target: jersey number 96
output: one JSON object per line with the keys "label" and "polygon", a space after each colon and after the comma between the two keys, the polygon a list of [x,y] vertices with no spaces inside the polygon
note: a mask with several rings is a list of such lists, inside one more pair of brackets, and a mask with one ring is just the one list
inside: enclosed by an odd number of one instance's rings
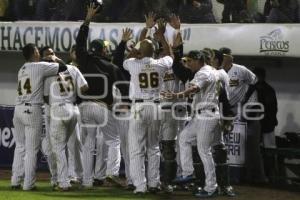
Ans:
{"label": "jersey number 96", "polygon": [[139,76],[140,88],[145,89],[145,88],[149,88],[150,85],[151,88],[155,88],[158,87],[159,83],[159,74],[156,72],[153,72],[149,73],[140,73]]}

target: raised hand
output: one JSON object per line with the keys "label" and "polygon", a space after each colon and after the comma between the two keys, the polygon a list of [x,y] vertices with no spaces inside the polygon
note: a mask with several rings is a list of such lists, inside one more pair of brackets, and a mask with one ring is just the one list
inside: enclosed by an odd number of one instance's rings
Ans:
{"label": "raised hand", "polygon": [[156,14],[152,12],[151,12],[149,13],[147,14],[149,15],[145,15],[145,18],[146,28],[153,28],[151,27],[155,26],[156,22],[155,21]]}
{"label": "raised hand", "polygon": [[171,14],[169,18],[169,25],[175,29],[180,29],[181,24],[179,16],[174,15],[176,14]]}
{"label": "raised hand", "polygon": [[100,8],[100,6],[95,7],[95,4],[94,3],[90,3],[87,10],[87,14],[85,20],[86,22],[90,22],[94,16],[95,16],[97,12]]}
{"label": "raised hand", "polygon": [[133,30],[129,28],[126,28],[122,30],[122,41],[126,42],[133,38],[132,36]]}
{"label": "raised hand", "polygon": [[164,34],[166,30],[166,23],[164,19],[162,18],[161,18],[157,20],[158,30],[157,28],[157,33],[160,34],[160,33]]}
{"label": "raised hand", "polygon": [[173,45],[172,46],[173,48],[177,48],[179,46],[183,44],[183,42],[182,37],[180,32],[178,32],[173,41]]}

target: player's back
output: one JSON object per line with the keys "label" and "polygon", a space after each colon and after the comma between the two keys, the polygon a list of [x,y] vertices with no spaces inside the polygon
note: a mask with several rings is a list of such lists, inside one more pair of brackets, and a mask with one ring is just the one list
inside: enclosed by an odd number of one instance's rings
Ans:
{"label": "player's back", "polygon": [[229,79],[229,87],[230,103],[232,105],[236,105],[237,103],[242,101],[248,89],[250,84],[255,84],[257,80],[256,81],[256,76],[248,69],[244,66],[240,65],[234,63],[231,68],[228,72]]}
{"label": "player's back", "polygon": [[129,71],[131,75],[130,86],[130,99],[155,99],[159,98],[159,94],[162,88],[164,74],[172,65],[173,60],[170,56],[166,56],[159,59],[155,59],[148,57],[142,59],[138,59],[132,58],[124,61],[124,68]]}
{"label": "player's back", "polygon": [[29,63],[25,63],[20,69],[18,73],[18,84],[17,93],[18,95],[16,99],[16,105],[22,104],[24,103],[39,104],[43,104],[43,87],[44,83],[43,82],[45,77],[53,75],[57,73],[58,69],[58,63],[35,62],[31,62]]}
{"label": "player's back", "polygon": [[63,72],[56,76],[48,77],[45,81],[45,88],[44,90],[45,96],[49,96],[49,102],[51,105],[57,103],[75,103],[78,93],[80,87],[87,84],[86,81],[79,70],[74,66],[70,65],[67,65],[67,70]]}
{"label": "player's back", "polygon": [[200,89],[200,91],[194,95],[194,99],[193,103],[196,110],[207,109],[218,109],[219,99],[220,81],[219,72],[207,64],[206,66],[202,67],[195,75],[194,79],[190,82],[193,84],[197,85]]}

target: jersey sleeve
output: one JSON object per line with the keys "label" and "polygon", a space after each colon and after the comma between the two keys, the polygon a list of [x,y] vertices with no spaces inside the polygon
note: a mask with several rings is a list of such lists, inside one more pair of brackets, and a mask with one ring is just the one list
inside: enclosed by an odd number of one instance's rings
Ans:
{"label": "jersey sleeve", "polygon": [[79,89],[80,88],[84,86],[84,85],[88,85],[87,81],[86,80],[83,75],[78,68],[75,68],[77,76],[76,74],[76,83]]}
{"label": "jersey sleeve", "polygon": [[41,64],[43,71],[43,75],[46,77],[50,76],[54,76],[57,75],[59,69],[59,65],[58,63],[48,62],[50,63],[46,62],[42,62],[39,64]]}
{"label": "jersey sleeve", "polygon": [[250,85],[250,84],[253,85],[257,82],[257,79],[255,74],[245,67],[243,71],[244,79],[246,83]]}
{"label": "jersey sleeve", "polygon": [[162,67],[169,68],[171,68],[173,64],[173,58],[169,56],[164,56],[166,57],[163,57],[159,59],[158,59],[157,63],[158,62],[157,64]]}
{"label": "jersey sleeve", "polygon": [[52,77],[49,77],[45,79],[44,84],[44,96],[49,96],[50,94],[50,89]]}
{"label": "jersey sleeve", "polygon": [[209,78],[207,73],[203,72],[200,72],[200,71],[196,73],[194,78],[190,83],[191,85],[195,85],[196,86],[200,89],[205,88],[206,86],[209,82]]}
{"label": "jersey sleeve", "polygon": [[129,67],[135,59],[136,58],[128,58],[130,59],[126,59],[123,63],[123,66],[125,70],[129,71],[129,68],[131,67]]}

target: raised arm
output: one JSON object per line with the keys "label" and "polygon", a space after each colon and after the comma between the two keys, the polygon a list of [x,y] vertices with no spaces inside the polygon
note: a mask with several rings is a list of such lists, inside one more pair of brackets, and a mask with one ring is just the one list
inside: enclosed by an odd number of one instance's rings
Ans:
{"label": "raised arm", "polygon": [[88,58],[87,44],[87,40],[89,31],[89,26],[90,22],[95,15],[99,7],[97,7],[95,8],[93,3],[88,6],[87,14],[84,22],[81,26],[76,39],[76,55],[78,64],[82,67],[81,68],[85,66],[87,62]]}
{"label": "raised arm", "polygon": [[164,55],[168,55],[172,57],[174,60],[174,55],[171,47],[166,40],[165,36],[164,35],[166,28],[166,23],[163,19],[159,19],[157,22],[158,26],[158,28],[156,32],[155,31],[156,37],[157,37],[159,41],[162,46],[164,54]]}
{"label": "raised arm", "polygon": [[154,12],[149,12],[151,13],[148,13],[148,15],[145,15],[145,24],[146,24],[145,28],[142,29],[139,39],[139,41],[141,41],[147,38],[147,33],[154,27],[156,23],[155,20],[156,14],[152,13]]}
{"label": "raised arm", "polygon": [[175,29],[175,37],[172,48],[173,48],[174,56],[174,61],[172,67],[174,73],[176,77],[180,79],[184,83],[192,77],[192,73],[191,70],[185,67],[184,66],[181,61],[181,59],[183,56],[183,43],[182,36],[180,30],[181,25],[180,18],[174,14],[173,13],[170,17],[169,21],[169,25]]}
{"label": "raised arm", "polygon": [[132,35],[133,31],[131,29],[127,28],[126,28],[124,29],[123,30],[122,39],[118,46],[117,47],[113,57],[113,63],[119,67],[119,68],[122,72],[127,80],[130,80],[130,76],[129,72],[124,69],[123,66],[124,59],[125,55],[126,44],[131,38],[132,40]]}

